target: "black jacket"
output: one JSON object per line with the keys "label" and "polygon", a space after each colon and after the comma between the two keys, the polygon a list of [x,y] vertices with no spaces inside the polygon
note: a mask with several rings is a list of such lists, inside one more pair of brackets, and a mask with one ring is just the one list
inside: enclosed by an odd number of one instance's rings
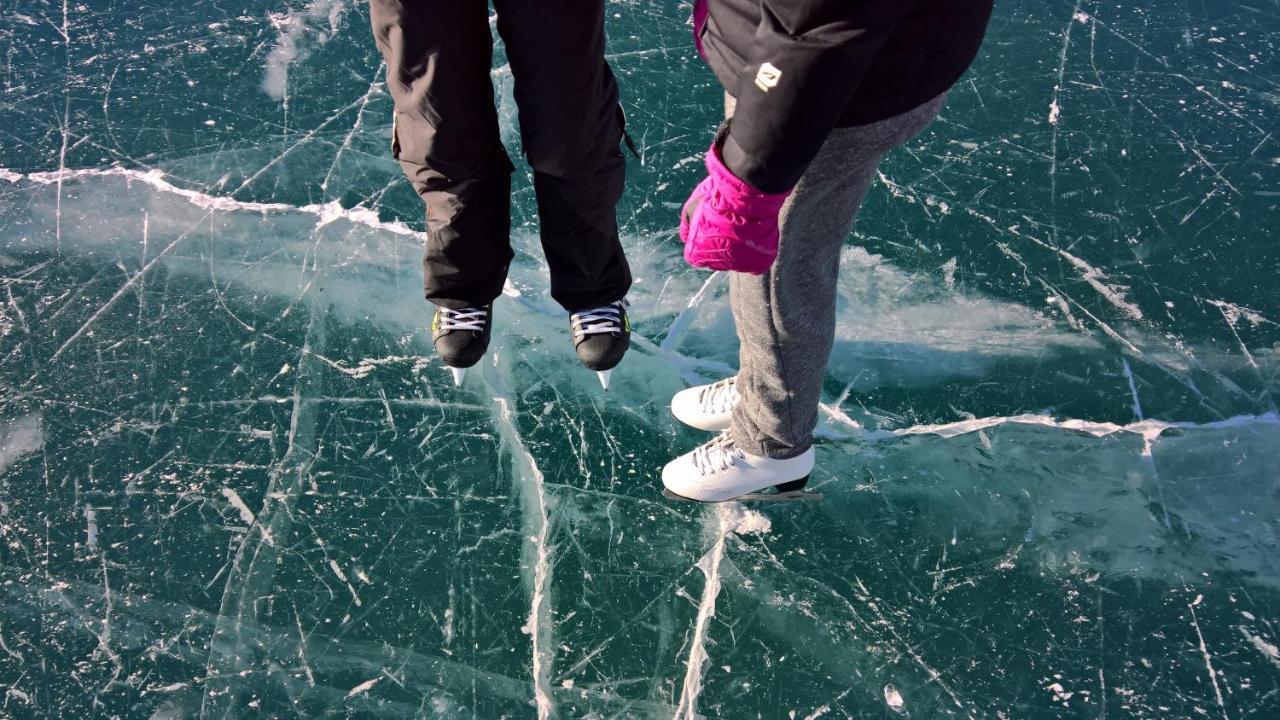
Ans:
{"label": "black jacket", "polygon": [[761,190],[775,192],[793,187],[833,127],[867,124],[909,111],[949,89],[971,64],[981,43],[994,0],[709,0],[709,15],[700,35],[709,66],[738,104],[722,152],[725,163],[739,177]]}

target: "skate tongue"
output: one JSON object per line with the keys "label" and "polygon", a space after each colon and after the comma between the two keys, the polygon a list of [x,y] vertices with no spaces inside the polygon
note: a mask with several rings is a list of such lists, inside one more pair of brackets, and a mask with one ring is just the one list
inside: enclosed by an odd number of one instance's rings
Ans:
{"label": "skate tongue", "polygon": [[600,382],[606,393],[609,389],[612,370],[607,370],[605,371],[598,371],[597,374]]}
{"label": "skate tongue", "polygon": [[451,372],[455,387],[461,387],[465,378],[467,372],[467,368],[458,368],[450,367],[450,372]]}

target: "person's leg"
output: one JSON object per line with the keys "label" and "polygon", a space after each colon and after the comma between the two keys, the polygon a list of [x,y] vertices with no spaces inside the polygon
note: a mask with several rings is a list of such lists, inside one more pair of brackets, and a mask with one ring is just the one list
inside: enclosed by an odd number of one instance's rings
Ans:
{"label": "person's leg", "polygon": [[492,41],[485,0],[370,0],[374,39],[387,64],[387,86],[395,102],[393,152],[426,205],[428,236],[424,259],[425,298],[450,310],[485,306],[501,293],[512,254],[509,244],[510,173],[514,170],[501,143],[491,81]]}
{"label": "person's leg", "polygon": [[764,276],[731,273],[731,302],[740,343],[740,366],[736,386],[742,400],[734,407],[731,433],[737,447],[752,455],[777,459],[796,457],[812,446],[822,385],[834,337],[836,288],[841,248],[884,154],[919,134],[936,115],[943,101],[942,96],[905,114],[869,125],[833,130],[783,208],[780,220],[781,237],[777,262]]}
{"label": "person's leg", "polygon": [[495,0],[498,30],[503,39],[513,75],[523,149],[533,169],[543,248],[550,268],[551,296],[571,313],[600,307],[625,297],[632,279],[618,236],[615,208],[624,188],[625,162],[619,149],[624,127],[616,82],[604,58],[604,0]]}

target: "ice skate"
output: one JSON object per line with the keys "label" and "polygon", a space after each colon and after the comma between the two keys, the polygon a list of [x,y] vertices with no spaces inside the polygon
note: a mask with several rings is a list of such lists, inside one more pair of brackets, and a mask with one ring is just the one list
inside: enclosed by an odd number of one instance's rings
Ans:
{"label": "ice skate", "polygon": [[455,386],[461,386],[465,377],[467,369],[479,362],[486,352],[491,337],[492,321],[492,304],[484,307],[476,307],[453,310],[438,306],[432,322],[433,343],[441,360],[450,369]]}
{"label": "ice skate", "polygon": [[705,502],[742,501],[787,501],[819,499],[822,495],[803,490],[815,463],[815,451],[811,448],[795,458],[778,460],[751,455],[736,446],[727,431],[717,437],[668,463],[661,472],[665,495],[672,499]]}
{"label": "ice skate", "polygon": [[603,388],[607,391],[612,371],[621,361],[630,344],[630,323],[626,311],[627,303],[625,299],[604,306],[571,314],[570,321],[575,349],[581,362],[589,369],[596,371]]}
{"label": "ice skate", "polygon": [[722,431],[728,429],[731,423],[733,407],[739,402],[740,397],[736,389],[736,375],[711,384],[692,387],[674,394],[671,403],[671,412],[679,420],[685,424],[698,429],[709,431]]}

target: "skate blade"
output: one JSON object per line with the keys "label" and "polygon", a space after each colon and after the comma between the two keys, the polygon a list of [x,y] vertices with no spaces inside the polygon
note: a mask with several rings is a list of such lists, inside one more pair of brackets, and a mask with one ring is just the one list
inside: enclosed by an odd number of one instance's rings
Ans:
{"label": "skate blade", "polygon": [[597,374],[599,380],[605,392],[609,391],[612,370],[607,370],[605,371],[598,371]]}
{"label": "skate blade", "polygon": [[458,368],[450,367],[449,370],[450,370],[455,387],[461,387],[467,373],[467,368]]}
{"label": "skate blade", "polygon": [[821,493],[802,491],[789,491],[785,492],[759,493],[750,493],[731,499],[732,501],[753,502],[787,502],[813,500],[819,500],[823,497]]}
{"label": "skate blade", "polygon": [[823,496],[819,493],[800,490],[781,492],[761,492],[744,494],[740,496],[719,501],[702,501],[676,494],[665,488],[661,491],[667,499],[677,501],[710,504],[721,502],[789,502],[809,500],[820,500]]}

